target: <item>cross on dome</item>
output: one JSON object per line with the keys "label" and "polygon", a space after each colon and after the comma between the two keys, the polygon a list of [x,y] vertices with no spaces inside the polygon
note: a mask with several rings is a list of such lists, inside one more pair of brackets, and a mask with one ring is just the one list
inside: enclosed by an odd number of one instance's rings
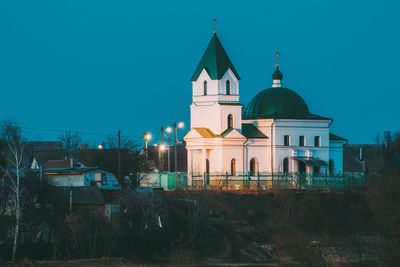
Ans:
{"label": "cross on dome", "polygon": [[279,66],[279,55],[280,57],[279,51],[277,51],[275,57],[276,55],[277,60],[276,58],[276,67],[278,70]]}
{"label": "cross on dome", "polygon": [[276,52],[275,57],[276,55],[276,69],[272,75],[273,83],[273,87],[281,87],[281,81],[283,78],[283,74],[280,72],[279,67],[279,59],[280,55],[279,52]]}

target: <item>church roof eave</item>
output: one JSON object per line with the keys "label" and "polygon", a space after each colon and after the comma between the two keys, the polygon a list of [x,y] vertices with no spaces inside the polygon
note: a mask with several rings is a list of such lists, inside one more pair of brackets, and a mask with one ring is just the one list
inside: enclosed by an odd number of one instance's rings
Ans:
{"label": "church roof eave", "polygon": [[250,123],[242,123],[242,133],[246,138],[251,139],[270,139],[265,134],[260,131],[257,127]]}

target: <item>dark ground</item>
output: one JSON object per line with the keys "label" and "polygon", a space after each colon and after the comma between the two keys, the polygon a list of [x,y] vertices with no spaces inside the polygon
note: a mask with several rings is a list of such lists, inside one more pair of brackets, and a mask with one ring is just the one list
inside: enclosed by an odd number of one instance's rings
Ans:
{"label": "dark ground", "polygon": [[131,265],[140,266],[210,266],[214,265],[239,266],[273,266],[308,265],[319,266],[323,265],[340,266],[344,265],[361,266],[374,266],[378,264],[385,266],[395,266],[399,259],[399,236],[398,215],[392,215],[399,210],[398,194],[388,194],[387,190],[394,190],[393,185],[391,189],[383,188],[365,192],[318,192],[296,191],[258,192],[241,191],[229,192],[207,191],[177,191],[165,192],[164,198],[167,202],[169,213],[173,215],[170,219],[180,221],[179,233],[167,249],[151,251],[146,257],[134,257],[108,258],[68,261],[21,261],[8,266],[127,266]]}

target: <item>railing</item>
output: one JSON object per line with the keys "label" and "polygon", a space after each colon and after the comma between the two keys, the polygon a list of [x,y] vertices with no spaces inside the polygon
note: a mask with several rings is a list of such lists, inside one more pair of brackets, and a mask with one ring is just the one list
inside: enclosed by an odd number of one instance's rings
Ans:
{"label": "railing", "polygon": [[[174,173],[162,173],[152,174],[157,176],[159,181],[154,183],[152,187],[162,187],[168,190],[177,188],[192,190],[226,190],[224,191],[245,189],[256,190],[268,190],[291,189],[318,190],[348,190],[365,188],[366,184],[366,178],[364,173],[346,173],[337,175],[321,174],[291,173],[229,173],[177,173],[176,178]],[[177,180],[177,186],[174,185]]]}

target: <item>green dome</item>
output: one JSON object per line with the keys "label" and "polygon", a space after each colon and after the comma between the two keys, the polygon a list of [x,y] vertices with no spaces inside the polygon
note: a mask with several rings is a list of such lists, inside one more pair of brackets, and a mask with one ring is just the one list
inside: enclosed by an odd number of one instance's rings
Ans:
{"label": "green dome", "polygon": [[272,79],[275,80],[282,80],[283,78],[283,74],[279,71],[278,67],[272,75]]}
{"label": "green dome", "polygon": [[247,107],[244,115],[244,119],[265,119],[270,118],[293,119],[305,119],[313,117],[313,115],[309,113],[308,107],[304,100],[298,94],[291,90],[287,88],[275,87],[277,88],[272,88],[266,89],[257,94],[250,102]]}

